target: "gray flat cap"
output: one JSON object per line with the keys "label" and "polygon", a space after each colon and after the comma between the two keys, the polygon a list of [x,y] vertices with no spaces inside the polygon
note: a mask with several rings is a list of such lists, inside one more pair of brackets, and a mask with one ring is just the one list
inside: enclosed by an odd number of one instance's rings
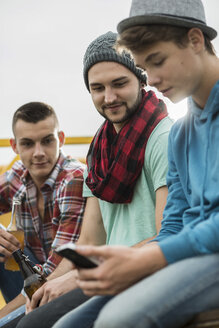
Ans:
{"label": "gray flat cap", "polygon": [[210,27],[206,25],[206,21],[204,8],[201,0],[132,0],[132,3],[130,11],[129,18],[123,20],[118,24],[117,29],[119,33],[121,33],[128,28],[134,26],[139,25],[160,24],[178,26],[191,28],[196,27],[200,28],[212,41],[217,35],[217,31]]}

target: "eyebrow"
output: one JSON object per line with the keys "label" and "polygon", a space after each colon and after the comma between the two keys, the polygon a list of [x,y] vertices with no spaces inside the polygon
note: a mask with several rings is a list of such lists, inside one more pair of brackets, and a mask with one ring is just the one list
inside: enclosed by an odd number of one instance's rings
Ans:
{"label": "eyebrow", "polygon": [[46,136],[41,139],[44,139],[51,137],[54,137],[54,134],[52,133],[50,134],[49,134]]}
{"label": "eyebrow", "polygon": [[123,80],[128,78],[128,76],[122,76],[116,79],[112,80],[113,83],[122,81]]}
{"label": "eyebrow", "polygon": [[[23,137],[25,138],[21,138],[19,141],[21,142],[26,141],[32,141],[32,142],[34,141],[30,138],[29,138]],[[55,136],[53,135],[55,134],[48,134],[48,135],[42,138],[41,140],[51,137]]]}
{"label": "eyebrow", "polygon": [[24,138],[26,137],[19,139],[19,141],[34,141],[32,139],[28,138]]}

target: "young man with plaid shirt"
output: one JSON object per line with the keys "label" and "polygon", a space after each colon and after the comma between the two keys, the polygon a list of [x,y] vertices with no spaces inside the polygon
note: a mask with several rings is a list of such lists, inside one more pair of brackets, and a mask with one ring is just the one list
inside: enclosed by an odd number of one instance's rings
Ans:
{"label": "young man with plaid shirt", "polygon": [[[64,133],[60,131],[57,117],[52,107],[46,104],[38,102],[32,102],[22,106],[14,113],[12,126],[14,137],[9,141],[15,153],[19,155],[21,160],[16,162],[11,169],[0,176],[0,214],[11,211],[14,200],[20,200],[19,214],[24,232],[25,253],[35,262],[43,265],[43,270],[46,276],[53,272],[61,259],[53,250],[58,246],[69,241],[76,242],[79,236],[85,204],[85,200],[82,196],[84,167],[80,162],[64,155],[61,148],[64,143]],[[4,262],[19,246],[19,241],[8,232],[0,228],[0,287],[6,302],[11,302],[18,294],[20,295],[0,312],[4,314],[25,302],[25,297],[19,294],[23,287],[23,279],[20,272],[9,271],[4,269]]]}

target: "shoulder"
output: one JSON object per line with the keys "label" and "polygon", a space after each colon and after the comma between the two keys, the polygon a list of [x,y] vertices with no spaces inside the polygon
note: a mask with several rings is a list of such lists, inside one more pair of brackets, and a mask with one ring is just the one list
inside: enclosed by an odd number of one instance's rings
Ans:
{"label": "shoulder", "polygon": [[63,178],[71,178],[72,180],[72,177],[77,178],[82,178],[83,180],[83,173],[85,169],[85,165],[78,160],[70,157],[71,156],[66,156],[64,160],[61,165],[60,170],[60,174],[62,177]]}
{"label": "shoulder", "polygon": [[9,197],[13,197],[13,196],[17,191],[22,189],[24,187],[25,189],[25,186],[22,180],[22,178],[24,174],[25,171],[27,171],[21,161],[17,161],[19,162],[15,162],[12,167],[1,175],[0,176],[0,180],[1,192],[8,190],[11,196]]}
{"label": "shoulder", "polygon": [[174,123],[172,119],[168,116],[167,116],[159,122],[152,132],[148,140],[146,151],[149,151],[159,144],[162,145],[167,143],[170,131],[171,130]]}
{"label": "shoulder", "polygon": [[169,116],[167,116],[161,120],[156,126],[152,132],[150,138],[158,137],[163,134],[169,134],[169,133],[171,129],[174,124],[173,118],[172,120]]}
{"label": "shoulder", "polygon": [[6,173],[8,177],[8,179],[12,179],[16,177],[17,178],[20,180],[21,176],[23,175],[26,170],[26,169],[22,162],[19,160],[20,161],[16,161],[13,165],[10,170],[6,171]]}
{"label": "shoulder", "polygon": [[188,120],[188,115],[177,120],[173,125],[170,132],[169,139],[170,142],[180,142],[185,139],[186,132],[186,128]]}

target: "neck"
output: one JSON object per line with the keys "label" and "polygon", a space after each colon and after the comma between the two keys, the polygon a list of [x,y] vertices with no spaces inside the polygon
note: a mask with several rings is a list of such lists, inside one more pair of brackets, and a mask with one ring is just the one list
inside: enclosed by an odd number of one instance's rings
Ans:
{"label": "neck", "polygon": [[196,89],[192,96],[193,100],[196,102],[199,107],[203,109],[204,108],[209,96],[212,89],[215,84],[219,79],[219,60],[216,56],[210,55],[207,56],[208,59],[204,62],[203,67],[203,71],[202,75],[200,79],[200,82],[196,88]]}
{"label": "neck", "polygon": [[119,132],[123,127],[126,123],[127,121],[120,123],[113,123],[114,128],[117,134],[119,133]]}
{"label": "neck", "polygon": [[35,185],[38,192],[41,192],[41,188],[44,184],[47,179],[48,178],[42,179],[36,179],[31,176],[32,179]]}

